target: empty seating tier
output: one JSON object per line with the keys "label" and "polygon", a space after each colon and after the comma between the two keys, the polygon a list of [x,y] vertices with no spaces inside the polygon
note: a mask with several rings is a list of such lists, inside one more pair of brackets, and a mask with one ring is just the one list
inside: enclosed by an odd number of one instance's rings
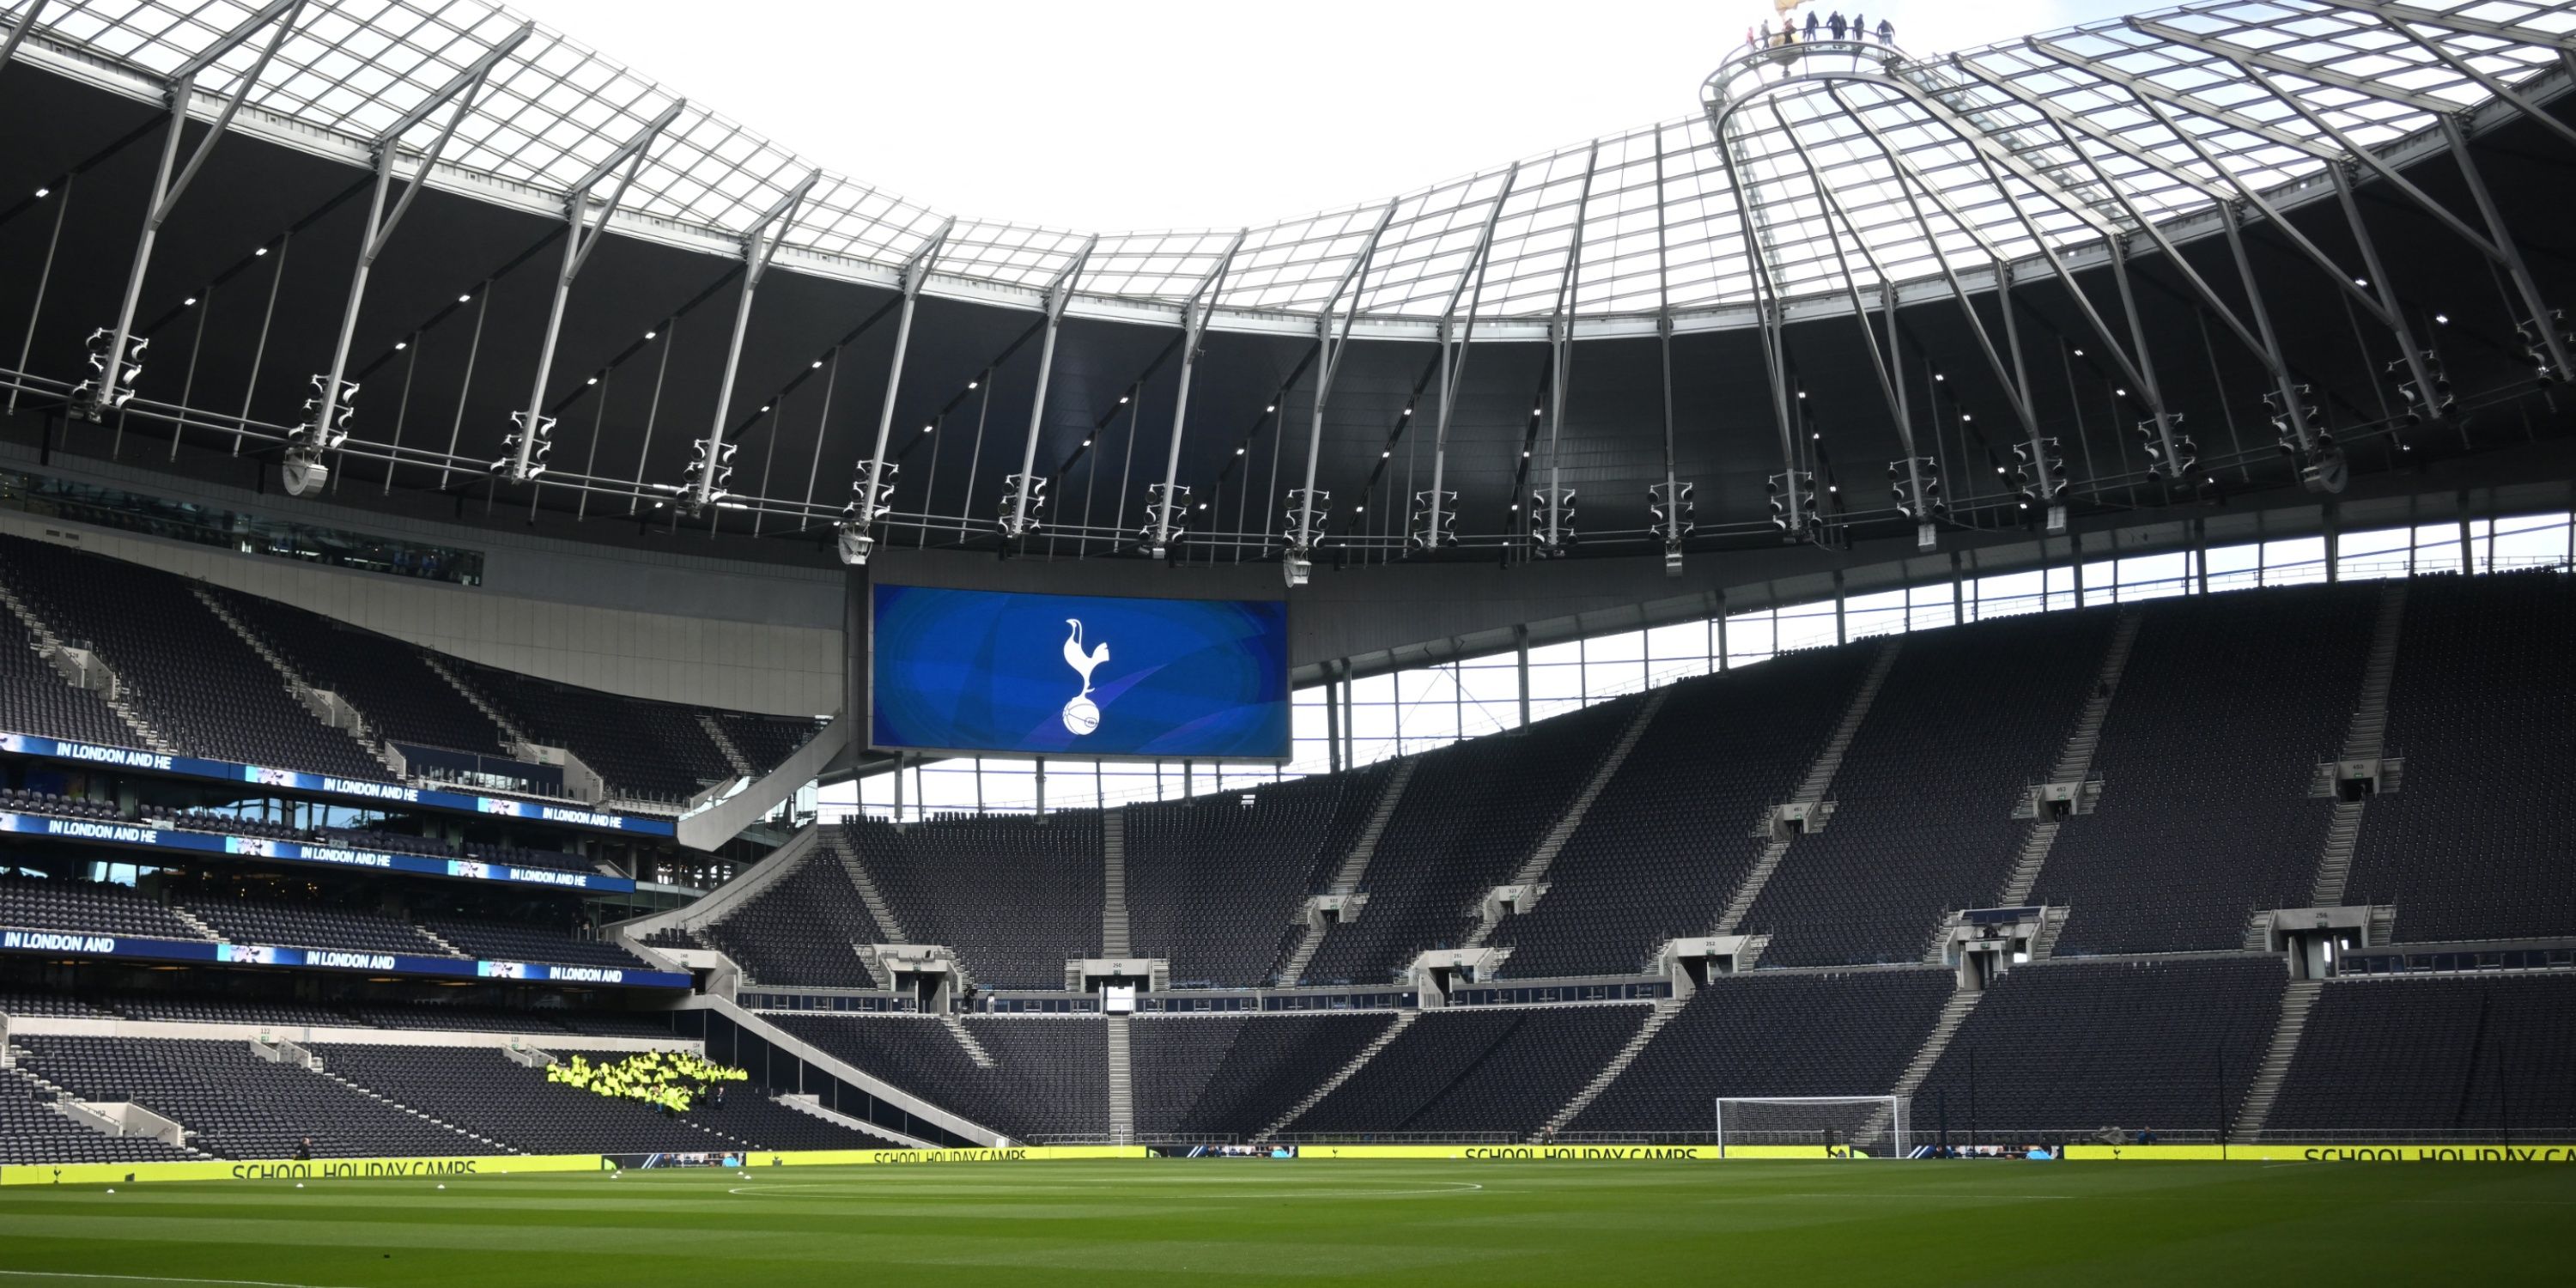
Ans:
{"label": "empty seating tier", "polygon": [[2428,942],[2576,934],[2576,885],[2567,863],[2576,850],[2576,809],[2566,794],[2576,766],[2576,683],[2569,682],[2568,661],[2576,655],[2576,581],[2556,571],[2470,578],[2423,578],[2410,586],[2391,696],[2385,752],[2405,760],[2399,789],[2367,803],[2344,902],[2397,905],[2396,940]]}
{"label": "empty seating tier", "polygon": [[2234,1119],[2278,1021],[2287,972],[2277,957],[2043,963],[2014,969],[1989,986],[1913,1099],[1916,1134],[1935,1132],[1945,1121],[1955,1140],[1973,1124],[1983,1138],[2077,1139],[2109,1126],[2212,1137]]}
{"label": "empty seating tier", "polygon": [[2319,1133],[2365,1127],[2405,1141],[2567,1140],[2576,1129],[2576,1033],[2576,975],[2349,979],[2329,983],[2319,991],[2265,1128],[2266,1138],[2297,1141]]}

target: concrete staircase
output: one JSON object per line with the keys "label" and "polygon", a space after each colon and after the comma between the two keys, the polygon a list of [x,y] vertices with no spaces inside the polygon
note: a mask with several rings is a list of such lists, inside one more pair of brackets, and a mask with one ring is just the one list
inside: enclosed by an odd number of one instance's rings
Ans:
{"label": "concrete staircase", "polygon": [[864,905],[890,943],[911,943],[905,931],[857,854],[845,844],[837,834],[828,829],[822,835],[824,847],[832,853],[859,894]]}
{"label": "concrete staircase", "polygon": [[496,726],[504,734],[504,743],[534,743],[532,739],[483,695],[466,683],[433,650],[421,649],[417,653],[426,665]]}
{"label": "concrete staircase", "polygon": [[2098,747],[2101,731],[2144,619],[2135,613],[2122,613],[2097,673],[2097,684],[2093,694],[2089,695],[2051,770],[2051,781],[2080,781],[2088,772]]}
{"label": "concrete staircase", "polygon": [[[1832,734],[1796,788],[1789,803],[1813,806],[1822,803],[1844,756],[1902,650],[1903,637],[1887,637],[1881,645],[1863,681],[1849,701]],[[1720,916],[1714,934],[1734,934],[1794,841],[1794,837],[1769,841]]]}
{"label": "concrete staircase", "polygon": [[[1372,813],[1336,872],[1326,892],[1345,895],[1356,892],[1378,844],[1416,769],[1418,757],[1399,758],[1373,804]],[[1322,944],[1329,927],[1310,924],[1274,979],[1280,987],[1294,987]]]}
{"label": "concrete staircase", "polygon": [[1135,1139],[1135,1126],[1131,1042],[1131,1016],[1113,1015],[1105,1018],[1108,1074],[1109,1127],[1113,1144],[1128,1144]]}
{"label": "concrete staircase", "polygon": [[981,1068],[995,1068],[996,1061],[958,1016],[942,1015],[938,1020],[966,1053],[974,1064]]}
{"label": "concrete staircase", "polygon": [[[166,754],[175,754],[180,750],[143,716],[130,698],[128,687],[93,654],[89,666],[105,675],[106,683],[96,688],[105,704],[135,736],[142,747]],[[0,604],[23,624],[35,641],[35,653],[65,678],[66,684],[79,685],[66,668],[72,664],[63,657],[64,645],[58,634],[0,581]]]}
{"label": "concrete staircase", "polygon": [[[2097,684],[2085,702],[2051,766],[2049,782],[2084,782],[2088,777],[2108,714],[2143,620],[2138,614],[2124,612],[2119,618],[2096,675]],[[2033,821],[1994,907],[2024,906],[2032,896],[2041,872],[2062,824],[2042,813]]]}
{"label": "concrete staircase", "polygon": [[2361,828],[2365,802],[2337,800],[2331,807],[2331,816],[2311,894],[2310,906],[2323,908],[2339,905],[2345,891]]}
{"label": "concrete staircase", "polygon": [[[2338,758],[2343,761],[2378,760],[2384,755],[2389,693],[2401,639],[2408,584],[2399,579],[2388,583],[2382,590],[2360,692]],[[2337,800],[2312,884],[2310,907],[2333,907],[2343,902],[2367,802]],[[2330,778],[2326,790],[2334,791]]]}
{"label": "concrete staircase", "polygon": [[2265,1054],[2236,1119],[2233,1137],[2239,1140],[2259,1140],[2302,1037],[2307,1019],[2324,984],[2316,980],[2292,980],[2286,985],[2279,1019]]}
{"label": "concrete staircase", "polygon": [[[191,594],[280,676],[288,693],[311,711],[320,691],[214,595],[201,585],[190,585]],[[341,695],[331,694],[331,700],[348,716],[348,724],[335,724],[315,710],[317,721],[345,732],[360,749],[397,777],[403,772],[403,764],[374,733],[371,723]]]}
{"label": "concrete staircase", "polygon": [[1792,843],[1791,839],[1775,839],[1767,843],[1719,918],[1715,934],[1734,934],[1769,879],[1781,863]]}
{"label": "concrete staircase", "polygon": [[209,924],[185,908],[173,904],[164,907],[172,916],[195,930],[205,939],[220,942],[224,940],[224,935]]}
{"label": "concrete staircase", "polygon": [[[1650,691],[1563,813],[1511,877],[1511,884],[1527,886],[1541,882],[1561,848],[1580,826],[1593,801],[1617,773],[1669,696],[1669,689],[1658,689]],[[1468,948],[1483,947],[1500,922],[1500,908],[1479,898],[1478,924],[1464,942]]]}
{"label": "concrete staircase", "polygon": [[1996,903],[1996,907],[2022,907],[2030,896],[2062,825],[2054,820],[2035,821],[2025,834],[2021,847],[2016,854],[2014,866]]}
{"label": "concrete staircase", "polygon": [[1581,824],[1594,800],[1616,775],[1670,695],[1669,687],[1651,691],[1561,816],[1512,877],[1512,884],[1532,884],[1543,878],[1556,855]]}
{"label": "concrete staircase", "polygon": [[1611,1059],[1569,1102],[1546,1121],[1532,1139],[1545,1140],[1560,1132],[1613,1084],[1685,1003],[1679,999],[1666,998],[1655,1001],[1637,1030]]}
{"label": "concrete staircase", "polygon": [[1102,943],[1104,956],[1117,958],[1131,955],[1130,920],[1126,889],[1123,840],[1123,810],[1111,809],[1102,812],[1104,899],[1102,913]]}
{"label": "concrete staircase", "polygon": [[1919,1090],[1968,1016],[1984,996],[1983,991],[1963,991],[1953,993],[1944,1003],[1923,1043],[1901,1075],[1891,1094],[1909,1097]]}
{"label": "concrete staircase", "polygon": [[2402,579],[2385,583],[2376,614],[2373,637],[2355,710],[2347,729],[2341,759],[2376,759],[2384,754],[2388,701],[2399,650],[2409,585]]}
{"label": "concrete staircase", "polygon": [[2070,912],[2068,908],[2060,906],[2052,906],[2043,910],[2039,929],[2031,939],[2029,953],[2033,961],[2046,960],[2053,955],[2053,949],[2067,922]]}
{"label": "concrete staircase", "polygon": [[1251,1137],[1255,1141],[1270,1140],[1328,1095],[1351,1078],[1381,1051],[1421,1018],[1421,1011],[1400,1012],[1393,1024],[1364,1047],[1343,1066],[1294,1105],[1280,1118]]}
{"label": "concrete staircase", "polygon": [[456,1133],[461,1136],[488,1146],[491,1152],[504,1154],[522,1152],[507,1142],[483,1136],[413,1108],[405,1103],[384,1095],[369,1087],[332,1073],[325,1068],[312,1070],[315,1075],[327,1079],[363,1096],[413,1117]]}
{"label": "concrete staircase", "polygon": [[425,926],[415,924],[412,928],[415,932],[435,944],[448,955],[469,958],[478,956],[462,950]]}
{"label": "concrete staircase", "polygon": [[743,754],[718,722],[708,713],[701,711],[695,716],[698,722],[734,773],[747,777],[757,777],[759,772]]}
{"label": "concrete staircase", "polygon": [[2367,932],[2369,946],[2384,945],[2393,942],[2393,930],[2398,912],[2397,905],[2373,905],[2370,911]]}

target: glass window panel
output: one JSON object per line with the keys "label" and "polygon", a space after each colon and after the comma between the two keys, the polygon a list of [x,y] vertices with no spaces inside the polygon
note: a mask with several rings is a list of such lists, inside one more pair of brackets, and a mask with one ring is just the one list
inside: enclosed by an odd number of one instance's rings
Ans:
{"label": "glass window panel", "polygon": [[2126,557],[2117,561],[2118,596],[2119,603],[2186,593],[2190,578],[2190,557],[2188,551],[2164,554]]}
{"label": "glass window panel", "polygon": [[1529,659],[1532,666],[1560,664],[1579,664],[1583,659],[1583,641],[1566,641],[1559,643],[1533,647],[1528,650]]}
{"label": "glass window panel", "polygon": [[1908,594],[1904,589],[1857,596],[1847,596],[1845,602],[1845,630],[1847,638],[1854,639],[1877,635],[1904,632],[1907,628],[1907,608]]}
{"label": "glass window panel", "polygon": [[1532,719],[1536,719],[1535,704],[1541,701],[1575,700],[1579,703],[1584,693],[1584,669],[1578,665],[1555,665],[1542,667],[1533,665],[1530,670],[1530,691],[1534,707]]}
{"label": "glass window panel", "polygon": [[1645,656],[1645,631],[1630,631],[1589,639],[1583,642],[1583,660],[1588,664],[1594,664],[1642,661]]}
{"label": "glass window panel", "polygon": [[2459,525],[2453,522],[2418,525],[2415,530],[2414,568],[2418,575],[2436,573],[2459,573],[2462,567]]}
{"label": "glass window panel", "polygon": [[2407,576],[2410,570],[2409,551],[2409,529],[2398,528],[2341,534],[2336,545],[2336,573],[2342,580],[2364,580]]}
{"label": "glass window panel", "polygon": [[1776,625],[1769,610],[1761,612],[1729,615],[1726,621],[1726,637],[1727,663],[1730,668],[1760,662],[1776,653]]}
{"label": "glass window panel", "polygon": [[2262,550],[2253,543],[2212,548],[2206,552],[2209,589],[2213,592],[2253,587],[2261,584]]}
{"label": "glass window panel", "polygon": [[2314,583],[2326,580],[2323,536],[2275,540],[2263,543],[2263,584],[2267,586]]}
{"label": "glass window panel", "polygon": [[1707,621],[1694,621],[1652,628],[1647,631],[1647,656],[1660,662],[1666,660],[1707,659],[1711,648],[1711,629]]}
{"label": "glass window panel", "polygon": [[1975,593],[1970,607],[1974,616],[1980,620],[2040,611],[2044,604],[2045,579],[2041,572],[2033,571],[1984,577],[1973,580]]}
{"label": "glass window panel", "polygon": [[2495,551],[2494,562],[2498,571],[2507,571],[2543,567],[2566,567],[2569,562],[2569,518],[2564,514],[2519,517],[2497,522],[2494,540]]}
{"label": "glass window panel", "polygon": [[1775,645],[1779,652],[1830,646],[1837,642],[1834,606],[1830,600],[1790,606],[1778,610],[1775,626]]}

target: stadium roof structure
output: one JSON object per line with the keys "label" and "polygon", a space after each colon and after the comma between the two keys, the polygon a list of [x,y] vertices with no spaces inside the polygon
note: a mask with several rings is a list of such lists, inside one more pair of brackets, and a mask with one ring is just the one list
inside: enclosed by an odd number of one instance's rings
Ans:
{"label": "stadium roof structure", "polygon": [[[825,169],[788,246],[816,259],[897,272],[938,239],[936,276],[1037,292],[1079,264],[1076,295],[1178,307],[1221,271],[1217,310],[1312,315],[1329,309],[1357,260],[1371,261],[1354,283],[1361,318],[1429,320],[1456,308],[1489,319],[1648,317],[1746,304],[1767,288],[1791,297],[1935,277],[1940,254],[2027,256],[2207,209],[2234,179],[2263,190],[2318,174],[2343,143],[2382,148],[2496,96],[2497,89],[2561,65],[2576,25],[2568,4],[2489,0],[2448,9],[2301,0],[2222,0],[1947,55],[1875,59],[1854,45],[1852,82],[1806,82],[1768,98],[1728,130],[1747,183],[1732,182],[1710,115],[1693,113],[1352,207],[1233,230],[1094,233],[992,222],[948,213]],[[540,28],[500,68],[440,162],[451,180],[564,195],[605,157],[676,105],[626,199],[629,215],[722,239],[777,202],[818,165],[564,34]],[[345,0],[309,6],[243,103],[267,124],[361,152],[525,20],[479,0]],[[44,45],[149,81],[165,80],[261,8],[244,0],[87,0],[39,14]],[[1832,220],[1802,175],[1811,165],[1834,191],[1877,271],[1841,263]],[[262,57],[255,40],[238,45],[196,74],[199,95],[222,93]],[[1891,153],[1966,219],[1949,227],[1921,217],[1895,176]],[[1772,262],[1759,284],[1742,236],[1749,210]],[[1759,78],[1815,54],[1794,47],[1750,59]],[[2235,56],[2277,80],[2250,83]],[[1480,261],[1477,233],[1490,218],[1495,230]],[[414,144],[436,124],[412,120]]]}
{"label": "stadium roof structure", "polygon": [[[457,426],[445,451],[385,442],[379,427],[331,449],[437,480],[516,456],[503,475],[531,464],[510,414],[569,414],[586,389],[730,280],[759,284],[811,319],[787,337],[742,305],[720,369],[652,374],[657,408],[712,403],[721,454],[790,393],[841,376],[841,354],[908,333],[921,304],[913,369],[848,379],[787,452],[794,493],[686,453],[691,432],[609,424],[604,391],[577,471],[560,454],[530,510],[719,499],[806,536],[848,524],[838,486],[818,482],[851,464],[886,488],[883,518],[966,540],[993,536],[989,493],[1011,478],[1000,535],[1021,536],[1009,508],[1057,483],[1057,529],[1088,553],[1131,543],[1141,513],[1149,550],[1187,525],[1242,550],[1312,552],[1329,531],[1355,549],[1443,546],[1442,516],[1472,513],[1470,545],[1526,543],[1560,486],[1660,488],[1650,515],[1672,553],[1698,482],[1699,540],[1767,535],[1762,497],[1787,498],[1790,536],[1810,535],[1841,494],[1827,459],[1836,426],[1865,424],[1867,448],[1842,457],[1949,460],[1952,513],[1969,510],[2000,451],[2016,442],[2037,479],[1983,493],[1988,508],[2184,483],[2177,457],[2216,458],[2179,434],[2180,410],[2250,402],[2216,357],[2206,375],[2148,338],[2188,327],[2236,340],[2260,368],[2292,472],[2315,486],[2340,473],[2330,421],[2349,447],[2435,388],[2485,378],[2423,355],[2427,308],[2373,243],[2357,200],[2408,239],[2406,261],[2452,280],[2493,276],[2499,376],[2565,378],[2569,342],[2553,323],[2556,266],[2526,264],[2509,226],[2555,199],[2467,167],[2469,139],[2509,129],[2576,140],[2553,107],[2576,76],[2576,3],[2213,0],[1955,53],[1919,53],[1870,39],[1735,48],[1701,89],[1700,110],[1373,202],[1240,229],[1101,234],[956,216],[831,172],[569,38],[477,0],[18,0],[10,7],[9,56],[124,102],[85,114],[149,129],[176,86],[177,108],[307,160],[219,163],[267,167],[244,191],[273,195],[270,226],[313,226],[282,194],[341,192],[350,165],[386,181],[424,169],[447,225],[428,265],[390,263],[379,294],[455,299],[421,323],[416,315],[361,325],[354,291],[340,343],[361,376],[432,329],[471,324],[482,345],[482,264],[435,282],[436,269],[506,241],[500,214],[684,254],[628,263],[619,276],[697,280],[708,255],[736,263],[676,310],[667,299],[601,316],[631,281],[556,292],[534,393],[485,395],[470,365],[454,383]],[[2114,427],[2144,415],[2152,451],[2078,472],[2044,463],[2087,415],[2071,365],[2063,393],[2035,392],[2015,317],[2025,312],[2114,388]],[[1206,356],[1197,395],[1177,394],[1170,444],[1147,442],[1138,473],[1133,410],[1115,521],[1064,514],[1089,452],[1149,383]],[[896,487],[913,434],[974,414],[971,458],[937,478]],[[230,446],[258,440],[272,456],[295,441],[292,417],[263,416],[265,324]],[[2012,428],[1939,442],[1926,370]],[[1147,482],[1235,491],[1238,514],[1183,522],[1176,491],[1128,503]],[[2274,336],[2356,313],[2364,360]],[[1848,513],[1920,519],[1933,505],[1921,469],[1898,480],[1898,507]],[[1036,380],[1014,379],[1030,427],[989,388],[1005,362],[1038,360]],[[1900,325],[1899,308],[1963,309],[1965,331]],[[1266,426],[1275,458],[1257,505],[1245,457]],[[2259,431],[2228,449],[2247,483],[2272,450]],[[329,321],[337,287],[308,286],[290,311]],[[182,306],[155,289],[135,325],[166,330]],[[201,428],[163,382],[146,410]],[[183,270],[193,281],[231,281],[238,253]],[[1281,409],[1293,390],[1315,407],[1311,437]],[[1592,340],[1592,375],[1571,376],[1568,344]],[[628,479],[600,468],[602,438],[636,467]],[[1594,524],[1593,535],[1651,536],[1642,520]],[[1338,517],[1296,515],[1337,487]],[[1222,405],[1225,431],[1182,429]]]}

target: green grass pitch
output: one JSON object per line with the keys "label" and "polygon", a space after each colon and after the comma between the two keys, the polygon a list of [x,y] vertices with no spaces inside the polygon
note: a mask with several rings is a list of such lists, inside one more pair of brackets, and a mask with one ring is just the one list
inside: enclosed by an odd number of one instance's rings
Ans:
{"label": "green grass pitch", "polygon": [[0,1189],[0,1285],[247,1284],[351,1288],[595,1285],[1095,1285],[1180,1282],[1405,1284],[1409,1288],[1610,1283],[1924,1285],[1989,1281],[2075,1285],[2330,1282],[2481,1284],[2565,1283],[2576,1214],[2576,1169],[2558,1165],[1922,1162],[1370,1162],[1313,1160],[1142,1161],[670,1171],[432,1180],[184,1183]]}

